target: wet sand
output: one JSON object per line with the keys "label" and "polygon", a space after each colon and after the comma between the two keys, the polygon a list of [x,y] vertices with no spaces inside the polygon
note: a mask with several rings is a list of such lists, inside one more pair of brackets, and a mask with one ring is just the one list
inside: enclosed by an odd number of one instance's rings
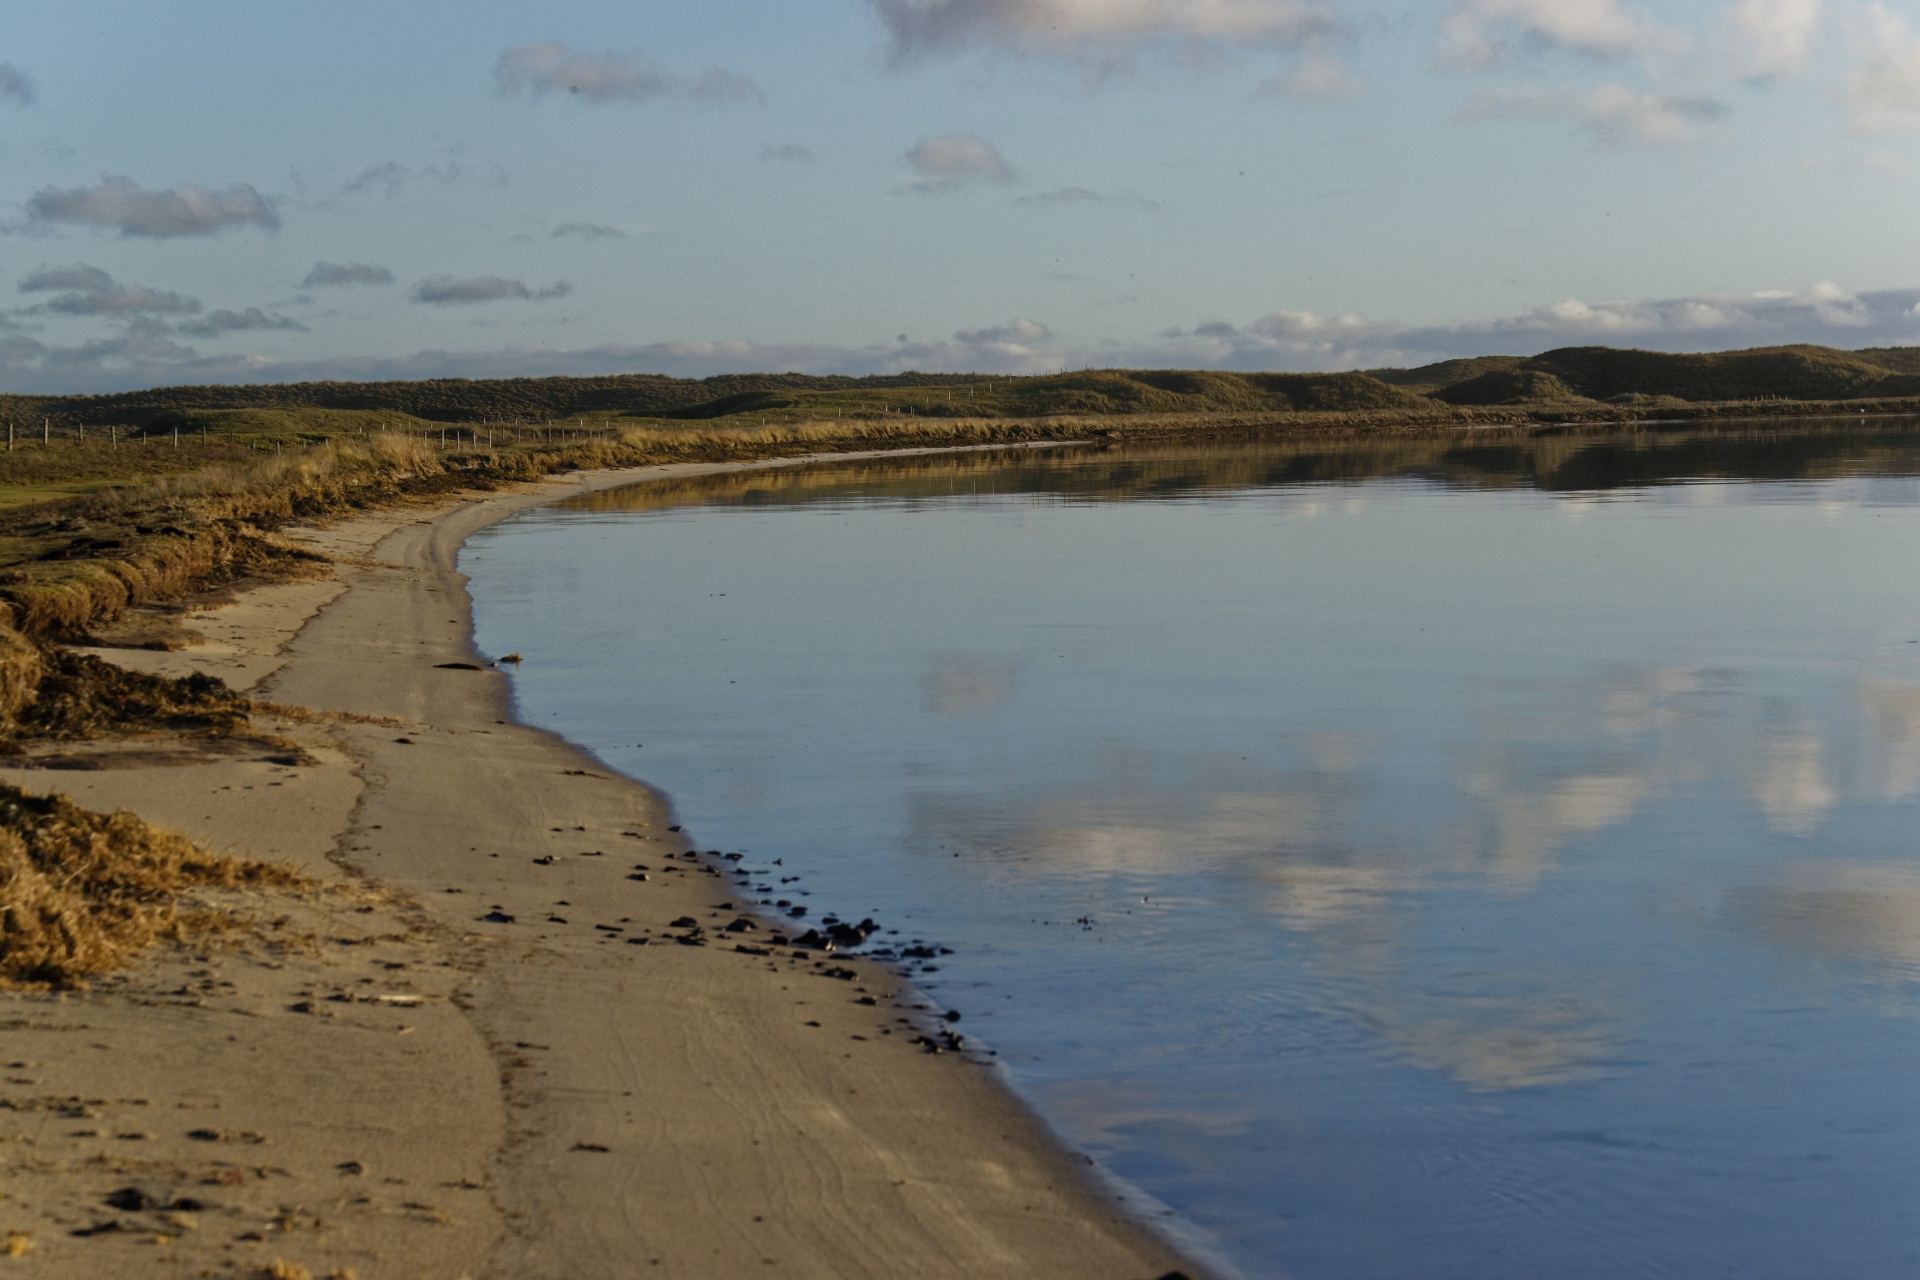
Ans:
{"label": "wet sand", "polygon": [[153,763],[152,744],[98,748],[129,768],[0,770],[7,781],[102,809],[125,807],[222,850],[291,861],[319,887],[257,896],[258,930],[171,948],[83,993],[0,996],[0,1234],[19,1232],[31,1251],[0,1264],[23,1276],[252,1275],[280,1260],[326,1277],[607,1277],[1145,1277],[1201,1272],[1138,1222],[1149,1210],[1106,1187],[967,1052],[925,1053],[940,1011],[882,966],[768,945],[768,929],[724,932],[743,912],[724,859],[694,856],[661,798],[546,733],[510,722],[505,677],[472,651],[469,602],[454,560],[466,536],[516,510],[583,491],[720,467],[657,467],[586,475],[292,532],[337,559],[330,582],[261,587],[187,622],[207,643],[174,653],[100,650],[125,665],[176,674],[205,669],[278,704],[343,714],[266,723],[302,748]]}

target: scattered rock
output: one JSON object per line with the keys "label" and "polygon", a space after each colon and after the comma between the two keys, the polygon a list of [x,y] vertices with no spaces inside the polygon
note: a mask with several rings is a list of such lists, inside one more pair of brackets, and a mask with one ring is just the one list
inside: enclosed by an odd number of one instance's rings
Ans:
{"label": "scattered rock", "polygon": [[502,923],[512,923],[517,918],[496,908],[478,918],[481,922]]}
{"label": "scattered rock", "polygon": [[585,1142],[576,1142],[570,1150],[598,1153],[609,1153],[611,1148],[604,1144]]}
{"label": "scattered rock", "polygon": [[437,669],[446,669],[476,671],[485,670],[482,666],[467,662],[447,662],[434,664]]}

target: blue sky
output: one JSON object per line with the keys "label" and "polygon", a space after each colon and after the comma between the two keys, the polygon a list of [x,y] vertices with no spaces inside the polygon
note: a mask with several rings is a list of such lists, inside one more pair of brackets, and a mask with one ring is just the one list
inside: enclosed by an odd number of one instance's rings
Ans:
{"label": "blue sky", "polygon": [[647,371],[976,369],[1021,372],[1110,364],[1286,369],[1361,367],[1594,341],[1685,350],[1803,340],[1855,347],[1919,341],[1920,8],[1852,0],[1700,0],[1639,7],[1625,0],[1467,0],[1386,7],[1325,0],[708,0],[704,3],[144,3],[65,0],[0,7],[0,389],[97,390],[175,382]]}

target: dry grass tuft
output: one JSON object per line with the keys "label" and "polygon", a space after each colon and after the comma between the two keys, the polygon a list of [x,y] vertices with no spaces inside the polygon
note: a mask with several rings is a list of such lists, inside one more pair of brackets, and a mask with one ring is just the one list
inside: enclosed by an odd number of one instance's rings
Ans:
{"label": "dry grass tuft", "polygon": [[228,688],[220,678],[198,672],[180,679],[131,671],[98,658],[49,645],[40,652],[41,669],[28,702],[15,713],[12,726],[15,737],[66,740],[100,737],[108,734],[160,730],[192,730],[222,735],[238,733],[246,728],[252,701]]}
{"label": "dry grass tuft", "polygon": [[18,1230],[9,1230],[0,1244],[0,1255],[12,1258],[23,1257],[32,1252],[36,1247],[30,1233]]}
{"label": "dry grass tuft", "polygon": [[101,815],[81,808],[63,796],[37,797],[0,783],[0,985],[46,988],[79,986],[85,976],[117,967],[136,951],[164,937],[178,937],[227,913],[181,913],[180,898],[194,888],[303,883],[300,876],[284,868],[212,854],[180,835],[156,828],[127,812]]}
{"label": "dry grass tuft", "polygon": [[262,1280],[313,1280],[313,1275],[310,1269],[300,1264],[277,1258],[258,1273]]}

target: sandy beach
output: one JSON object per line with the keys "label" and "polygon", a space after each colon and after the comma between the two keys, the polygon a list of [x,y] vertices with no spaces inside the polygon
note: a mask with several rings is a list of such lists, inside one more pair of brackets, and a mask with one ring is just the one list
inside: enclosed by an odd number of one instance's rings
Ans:
{"label": "sandy beach", "polygon": [[257,722],[292,745],[223,752],[159,741],[114,742],[0,772],[10,783],[103,810],[126,808],[221,851],[287,862],[313,878],[309,888],[249,892],[254,928],[167,946],[83,992],[0,996],[0,1231],[9,1241],[0,1270],[24,1276],[540,1277],[1141,1277],[1202,1273],[1139,1222],[1151,1210],[1106,1187],[966,1051],[934,1054],[943,1012],[880,966],[768,945],[768,926],[726,932],[744,914],[725,860],[698,854],[701,832],[679,832],[664,799],[509,715],[505,676],[472,650],[469,602],[454,560],[465,537],[514,511],[592,489],[720,469],[684,465],[587,474],[288,532],[336,561],[328,580],[258,587],[186,620],[205,642],[180,651],[98,650],[114,662],[171,675],[203,670],[296,713]]}

